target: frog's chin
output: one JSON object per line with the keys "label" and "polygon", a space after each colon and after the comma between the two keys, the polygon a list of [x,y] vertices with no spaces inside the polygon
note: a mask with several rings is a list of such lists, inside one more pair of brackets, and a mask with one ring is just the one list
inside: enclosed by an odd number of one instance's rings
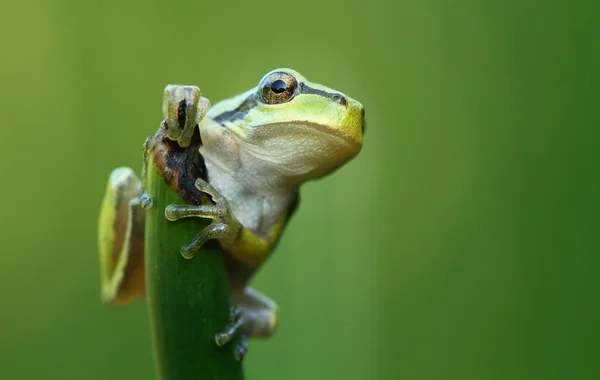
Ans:
{"label": "frog's chin", "polygon": [[307,180],[319,178],[333,171],[356,155],[360,149],[360,145],[333,130],[314,124],[305,123],[301,124],[289,124],[281,123],[262,126],[242,140],[238,141],[241,162],[245,172],[261,177],[274,184],[293,186]]}

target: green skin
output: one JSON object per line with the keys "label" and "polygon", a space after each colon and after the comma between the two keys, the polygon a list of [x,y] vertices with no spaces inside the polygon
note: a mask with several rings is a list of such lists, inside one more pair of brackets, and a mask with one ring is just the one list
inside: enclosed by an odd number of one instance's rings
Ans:
{"label": "green skin", "polygon": [[[245,337],[269,337],[275,332],[278,324],[278,309],[276,303],[248,286],[251,276],[265,261],[273,250],[297,203],[299,186],[307,181],[327,175],[354,157],[361,150],[364,125],[364,109],[360,103],[337,91],[308,81],[298,73],[289,69],[277,69],[267,74],[256,88],[210,107],[210,102],[201,96],[199,88],[191,86],[166,86],[163,108],[165,119],[161,126],[164,135],[183,149],[189,149],[204,161],[206,169],[205,178],[197,178],[193,186],[212,200],[198,205],[168,205],[165,210],[165,217],[172,221],[184,218],[206,218],[213,221],[181,250],[182,257],[190,260],[207,240],[217,239],[226,258],[233,302],[237,305],[234,323],[215,336],[217,345],[224,345],[237,336],[244,337],[241,341],[245,347]],[[144,271],[144,213],[153,203],[145,193],[145,171],[141,183],[130,168],[118,168],[111,173],[102,206],[99,227],[99,239],[102,279],[102,297],[104,302],[116,305],[127,304],[137,297],[145,294]],[[148,140],[146,152],[153,147],[153,139]],[[245,351],[241,347],[238,351],[241,359]],[[199,131],[201,142],[193,137]]]}

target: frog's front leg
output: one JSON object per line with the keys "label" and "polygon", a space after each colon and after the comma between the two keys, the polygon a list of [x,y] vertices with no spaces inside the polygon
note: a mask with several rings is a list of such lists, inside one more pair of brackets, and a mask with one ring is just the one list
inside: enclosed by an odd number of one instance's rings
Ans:
{"label": "frog's front leg", "polygon": [[[198,179],[195,183],[196,188],[212,197],[214,204],[204,205],[168,205],[165,210],[165,215],[169,220],[174,221],[184,218],[197,217],[213,219],[213,222],[206,227],[187,245],[182,247],[181,254],[186,258],[191,259],[204,243],[211,239],[217,239],[226,252],[230,254],[237,251],[243,255],[253,253],[260,257],[264,256],[263,252],[270,250],[274,241],[265,240],[255,235],[245,228],[233,215],[225,198],[212,186],[202,179]],[[249,287],[242,290],[233,292],[233,302],[236,306],[236,312],[232,313],[232,323],[220,333],[216,334],[215,338],[217,345],[223,345],[238,337],[240,338],[235,348],[235,354],[240,359],[244,356],[246,349],[246,339],[256,337],[269,337],[275,332],[278,322],[278,307],[272,300]]]}
{"label": "frog's front leg", "polygon": [[150,206],[150,199],[142,193],[139,180],[130,168],[118,168],[111,173],[101,208],[99,223],[99,246],[101,266],[101,280],[102,298],[104,302],[116,305],[129,304],[136,296],[145,294],[144,271],[144,209]]}
{"label": "frog's front leg", "polygon": [[169,139],[176,140],[181,147],[188,147],[195,129],[199,121],[203,119],[210,106],[210,101],[202,96],[199,88],[194,86],[168,85],[165,89],[163,103],[163,113],[165,117],[162,125],[166,129]]}
{"label": "frog's front leg", "polygon": [[206,227],[188,244],[181,248],[181,252],[182,256],[190,260],[205,242],[212,239],[216,239],[220,241],[221,245],[227,247],[235,244],[240,231],[243,228],[239,221],[233,216],[229,208],[227,200],[211,185],[207,182],[201,179],[197,179],[195,183],[196,188],[212,197],[214,204],[208,205],[168,205],[165,210],[165,215],[168,220],[175,221],[184,218],[197,217],[213,219],[213,222]]}

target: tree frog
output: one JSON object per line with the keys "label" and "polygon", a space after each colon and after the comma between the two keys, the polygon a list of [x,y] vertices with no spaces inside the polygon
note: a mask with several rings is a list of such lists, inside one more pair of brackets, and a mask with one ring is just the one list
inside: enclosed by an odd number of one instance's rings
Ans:
{"label": "tree frog", "polygon": [[[305,182],[327,175],[357,155],[361,149],[365,123],[365,112],[361,103],[340,92],[309,81],[292,69],[277,69],[263,76],[257,87],[210,107],[208,100],[200,96],[200,89],[192,86],[167,86],[163,106],[165,117],[161,127],[165,135],[184,149],[192,149],[202,161],[202,171],[191,185],[212,199],[208,204],[168,205],[164,215],[170,222],[183,218],[207,218],[213,221],[180,251],[184,259],[190,259],[207,240],[216,239],[226,259],[233,301],[238,307],[236,322],[215,337],[217,345],[223,345],[238,335],[245,337],[269,337],[275,332],[278,324],[278,308],[275,302],[248,286],[253,273],[264,263],[273,250],[298,203],[299,187]],[[130,168],[118,168],[111,173],[101,210],[99,233],[103,301],[112,304],[126,304],[144,293],[144,209],[152,203],[144,194],[143,184]]]}

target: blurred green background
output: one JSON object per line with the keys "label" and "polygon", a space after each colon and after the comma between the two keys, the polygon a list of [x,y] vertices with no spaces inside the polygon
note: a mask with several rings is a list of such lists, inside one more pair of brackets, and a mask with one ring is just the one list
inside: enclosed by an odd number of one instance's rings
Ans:
{"label": "blurred green background", "polygon": [[119,311],[100,304],[95,222],[108,173],[117,165],[141,169],[141,143],[160,125],[163,87],[169,83],[197,84],[213,102],[253,87],[268,70],[290,66],[311,79],[347,93],[364,103],[369,124],[363,150],[357,159],[327,179],[307,185],[302,191],[303,202],[278,250],[253,283],[280,303],[282,328],[271,341],[252,342],[245,364],[247,379],[600,379],[599,247],[599,135],[600,35],[598,2],[500,1],[327,2],[323,1],[225,3],[221,2],[75,1],[54,0],[2,3],[0,15],[0,99],[3,127],[0,238],[0,379],[152,379],[154,372],[144,302]]}

